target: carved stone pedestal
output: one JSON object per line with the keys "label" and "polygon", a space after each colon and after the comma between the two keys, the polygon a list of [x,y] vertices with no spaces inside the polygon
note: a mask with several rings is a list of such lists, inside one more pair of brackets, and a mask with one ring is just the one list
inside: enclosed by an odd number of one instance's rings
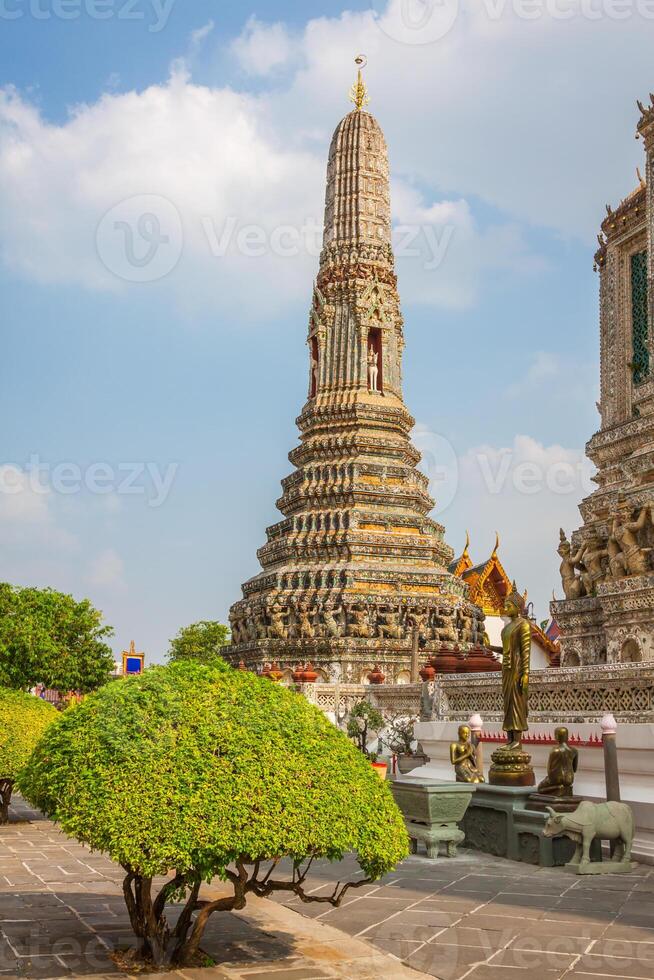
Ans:
{"label": "carved stone pedestal", "polygon": [[510,787],[482,784],[477,787],[462,824],[466,837],[465,846],[498,856],[545,867],[560,867],[566,865],[575,854],[575,846],[566,838],[548,838],[543,836],[543,830],[549,814],[526,809],[531,792],[528,787]]}
{"label": "carved stone pedestal", "polygon": [[531,762],[531,755],[521,750],[510,751],[506,748],[500,748],[493,752],[491,756],[492,763],[489,772],[489,783],[496,786],[519,787],[529,787],[535,785],[535,777]]}
{"label": "carved stone pedestal", "polygon": [[477,788],[476,784],[440,782],[409,777],[392,782],[392,790],[395,800],[404,815],[413,853],[417,853],[418,843],[423,842],[426,846],[428,858],[437,858],[440,844],[445,844],[448,858],[456,856],[456,846],[464,841],[465,834],[458,825],[463,818]]}
{"label": "carved stone pedestal", "polygon": [[533,793],[529,798],[525,809],[545,813],[551,808],[556,812],[574,812],[582,801],[582,797],[572,796],[552,796],[547,794]]}
{"label": "carved stone pedestal", "polygon": [[418,854],[419,843],[425,843],[427,858],[436,859],[439,855],[440,846],[444,845],[445,855],[450,858],[456,857],[457,851],[457,845],[464,841],[466,835],[454,824],[435,826],[428,826],[407,820],[406,825],[410,840],[411,854]]}

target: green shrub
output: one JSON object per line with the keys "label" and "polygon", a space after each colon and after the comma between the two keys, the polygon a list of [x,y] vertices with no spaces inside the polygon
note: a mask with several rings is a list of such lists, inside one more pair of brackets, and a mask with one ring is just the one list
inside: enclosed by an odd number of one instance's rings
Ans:
{"label": "green shrub", "polygon": [[6,823],[8,819],[8,810],[15,779],[29,758],[36,744],[47,727],[58,715],[56,709],[50,704],[28,693],[0,688],[0,823]]}
{"label": "green shrub", "polygon": [[384,726],[384,720],[382,714],[365,699],[354,705],[349,714],[347,722],[347,734],[357,745],[359,749],[365,756],[377,758],[377,753],[370,753],[367,746],[371,733],[376,733],[382,730]]}
{"label": "green shrub", "polygon": [[[194,962],[207,918],[213,911],[243,908],[249,892],[263,897],[283,888],[304,898],[339,904],[346,890],[383,875],[408,853],[405,826],[390,792],[351,742],[301,696],[247,672],[234,671],[226,665],[204,666],[186,661],[167,666],[150,668],[140,677],[117,680],[63,714],[41,741],[20,784],[23,794],[70,834],[121,863],[126,873],[124,891],[132,925],[139,942],[135,956],[161,964]],[[355,884],[339,884],[331,896],[318,898],[305,893],[305,878],[314,857],[335,860],[354,850],[365,875]],[[232,883],[233,895],[205,904],[198,899],[200,884],[216,875]],[[166,902],[183,898],[186,904],[175,928],[168,926],[165,913]],[[176,873],[154,898],[151,878],[169,873]],[[272,878],[280,858],[290,858],[288,874]]]}
{"label": "green shrub", "polygon": [[190,659],[201,663],[210,664],[221,656],[220,650],[230,642],[230,632],[229,627],[216,621],[201,621],[181,628],[176,636],[171,640],[168,655],[168,662],[173,662],[185,659]]}

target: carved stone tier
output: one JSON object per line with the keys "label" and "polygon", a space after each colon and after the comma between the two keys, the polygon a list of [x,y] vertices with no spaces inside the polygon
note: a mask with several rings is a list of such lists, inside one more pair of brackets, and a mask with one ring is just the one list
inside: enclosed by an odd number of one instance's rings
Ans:
{"label": "carved stone tier", "polygon": [[654,411],[654,342],[652,329],[654,301],[654,155],[654,106],[642,107],[638,128],[646,146],[646,178],[616,209],[607,208],[595,262],[600,272],[600,287],[601,427],[586,446],[587,455],[597,467],[596,490],[579,504],[584,525],[560,545],[566,601],[552,603],[551,610],[561,629],[562,664],[567,665],[654,659]]}
{"label": "carved stone tier", "polygon": [[585,652],[584,663],[625,662],[630,652],[635,660],[654,660],[654,633],[652,625],[654,605],[654,575],[644,575],[604,581],[598,584],[596,596],[577,600],[552,603],[552,612],[565,636],[565,655],[568,661],[575,659],[570,655],[577,650]]}
{"label": "carved stone tier", "polygon": [[445,643],[465,650],[484,641],[483,612],[468,601],[467,585],[448,570],[454,554],[444,539],[444,527],[428,516],[434,505],[425,476],[415,468],[421,456],[409,439],[414,422],[403,401],[401,364],[404,336],[391,242],[389,171],[385,138],[375,118],[357,109],[340,122],[332,141],[328,162],[323,247],[308,323],[308,398],[297,421],[301,443],[288,456],[295,470],[282,481],[282,495],[276,503],[284,518],[267,529],[267,542],[257,551],[262,571],[243,585],[243,598],[230,609],[233,644],[225,653],[229,660],[252,666],[275,660],[284,665],[310,660],[323,679],[360,681],[380,661],[389,682],[396,681],[410,668],[412,637],[417,630],[427,657]]}

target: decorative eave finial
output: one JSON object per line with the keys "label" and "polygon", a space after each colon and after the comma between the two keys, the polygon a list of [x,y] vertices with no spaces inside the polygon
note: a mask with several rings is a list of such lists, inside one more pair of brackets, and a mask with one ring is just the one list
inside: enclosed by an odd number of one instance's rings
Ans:
{"label": "decorative eave finial", "polygon": [[[496,531],[496,540],[495,545],[493,551],[491,555],[491,560],[496,558],[498,553],[500,543],[500,539],[499,532]],[[514,584],[515,587],[515,581]]]}
{"label": "decorative eave finial", "polygon": [[367,57],[360,53],[355,59],[355,63],[358,67],[358,73],[357,80],[353,85],[349,94],[350,100],[354,103],[356,111],[361,111],[370,101],[367,89],[362,76],[362,70],[367,64]]}

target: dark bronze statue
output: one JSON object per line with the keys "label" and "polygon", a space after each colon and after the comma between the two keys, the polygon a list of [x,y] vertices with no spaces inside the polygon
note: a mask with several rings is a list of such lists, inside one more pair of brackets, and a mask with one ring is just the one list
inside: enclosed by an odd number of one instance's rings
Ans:
{"label": "dark bronze statue", "polygon": [[557,727],[554,734],[558,744],[551,752],[548,760],[547,777],[538,785],[538,793],[561,797],[572,796],[574,780],[578,765],[578,751],[568,744],[569,733],[566,727]]}

